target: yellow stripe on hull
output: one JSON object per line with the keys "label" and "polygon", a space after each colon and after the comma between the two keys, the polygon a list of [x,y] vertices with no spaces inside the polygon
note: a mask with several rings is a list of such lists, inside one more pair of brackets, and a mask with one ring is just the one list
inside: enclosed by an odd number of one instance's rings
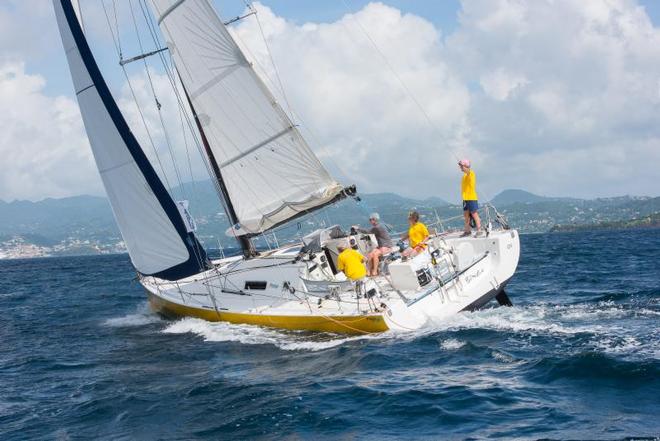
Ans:
{"label": "yellow stripe on hull", "polygon": [[166,316],[189,317],[194,317],[214,322],[221,321],[237,324],[246,324],[294,330],[304,330],[353,334],[364,334],[384,332],[389,329],[381,314],[352,316],[295,316],[237,313],[212,310],[187,306],[168,301],[151,293],[148,293],[149,301],[153,310]]}

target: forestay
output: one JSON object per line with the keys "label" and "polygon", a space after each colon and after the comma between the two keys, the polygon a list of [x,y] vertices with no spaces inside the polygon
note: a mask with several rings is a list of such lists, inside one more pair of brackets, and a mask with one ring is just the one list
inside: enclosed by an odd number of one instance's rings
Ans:
{"label": "forestay", "polygon": [[172,280],[193,275],[207,268],[207,258],[203,249],[192,233],[188,232],[176,205],[163,185],[126,123],[108,89],[89,48],[70,0],[53,0],[58,24],[67,57],[80,109],[93,154],[116,219],[133,264],[140,273]]}
{"label": "forestay", "polygon": [[207,0],[152,0],[154,11],[171,53],[183,84],[189,96],[218,165],[239,222],[235,227],[235,234],[258,234],[306,211],[328,203],[341,195],[343,189],[328,173],[246,59],[220,18]]}

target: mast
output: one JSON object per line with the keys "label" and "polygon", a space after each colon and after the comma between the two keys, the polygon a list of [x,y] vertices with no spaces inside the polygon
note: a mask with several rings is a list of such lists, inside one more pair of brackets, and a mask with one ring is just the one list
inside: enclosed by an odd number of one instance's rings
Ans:
{"label": "mast", "polygon": [[[189,95],[186,89],[182,84],[185,95],[194,117],[203,145],[219,187],[224,204],[223,205],[230,221],[230,228],[234,228],[235,225],[239,224],[239,220],[230,197],[219,166],[210,146],[207,138]],[[253,244],[249,238],[243,234],[239,236],[235,236],[242,250],[244,257],[248,258],[253,257],[257,254]]]}

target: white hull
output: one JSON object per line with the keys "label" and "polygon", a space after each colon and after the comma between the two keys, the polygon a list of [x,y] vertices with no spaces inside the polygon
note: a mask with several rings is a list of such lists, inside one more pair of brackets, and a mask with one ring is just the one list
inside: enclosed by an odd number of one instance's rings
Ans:
{"label": "white hull", "polygon": [[[492,300],[504,287],[514,273],[518,263],[520,249],[518,233],[514,230],[496,230],[487,237],[461,237],[456,233],[433,237],[428,251],[408,262],[394,261],[389,265],[390,275],[365,280],[363,287],[357,287],[344,279],[342,273],[332,274],[331,268],[319,269],[323,257],[293,261],[302,246],[282,248],[248,260],[236,257],[214,261],[215,269],[173,283],[148,276],[141,279],[155,309],[169,315],[202,317],[207,320],[254,324],[291,329],[354,333],[382,332],[389,329],[401,331],[418,329],[428,323],[441,321],[461,311],[477,309]],[[431,277],[420,287],[414,273],[405,275],[411,265],[415,268],[423,268]],[[437,249],[434,266],[431,253]],[[356,289],[368,295],[357,296]]]}

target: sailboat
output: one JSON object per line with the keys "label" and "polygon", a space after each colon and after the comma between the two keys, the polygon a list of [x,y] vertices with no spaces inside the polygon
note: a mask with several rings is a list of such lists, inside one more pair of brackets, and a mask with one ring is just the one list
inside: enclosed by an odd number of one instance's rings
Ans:
{"label": "sailboat", "polygon": [[70,0],[53,0],[58,24],[84,124],[102,181],[131,260],[153,309],[164,315],[300,330],[356,334],[413,330],[462,312],[480,308],[495,298],[502,304],[510,303],[504,289],[517,267],[520,249],[518,232],[504,224],[489,227],[484,237],[460,237],[459,233],[433,232],[425,252],[407,260],[395,251],[383,261],[384,275],[356,282],[349,281],[337,267],[338,245],[346,242],[366,255],[377,243],[373,235],[354,232],[344,233],[339,226],[321,229],[305,237],[301,242],[258,253],[252,241],[277,227],[343,199],[357,196],[355,186],[342,186],[326,170],[299,131],[252,66],[208,0],[151,0],[152,12],[167,43],[206,155],[206,160],[231,225],[227,233],[236,239],[242,250],[241,255],[211,260],[196,235],[188,212],[172,198],[121,113],[99,69],[86,38],[77,10]]}

